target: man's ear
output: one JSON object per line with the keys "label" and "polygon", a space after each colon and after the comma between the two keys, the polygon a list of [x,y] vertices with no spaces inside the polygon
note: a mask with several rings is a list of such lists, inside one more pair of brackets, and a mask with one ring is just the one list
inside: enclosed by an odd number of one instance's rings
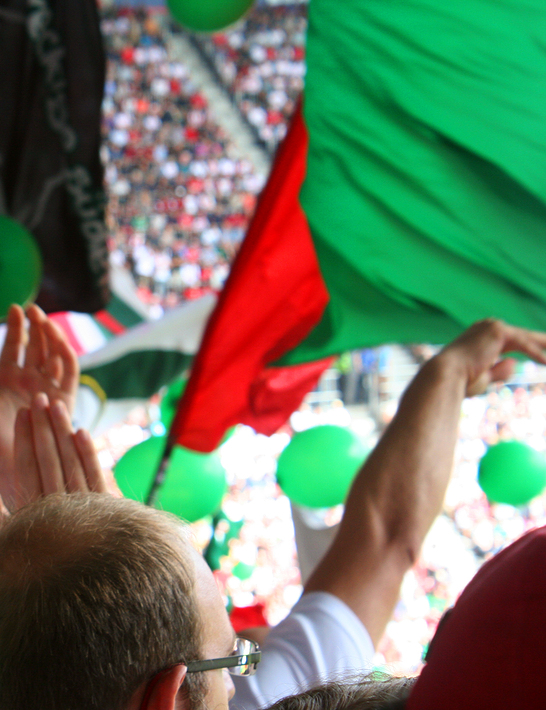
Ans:
{"label": "man's ear", "polygon": [[181,694],[178,706],[176,703],[178,692],[185,678],[187,670],[185,665],[179,664],[158,674],[151,682],[146,693],[141,706],[142,710],[181,710],[189,710],[189,704],[185,694]]}

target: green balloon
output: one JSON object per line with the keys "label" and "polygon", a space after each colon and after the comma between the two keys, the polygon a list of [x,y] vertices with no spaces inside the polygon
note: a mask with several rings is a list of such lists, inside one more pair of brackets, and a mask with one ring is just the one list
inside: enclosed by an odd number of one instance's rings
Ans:
{"label": "green balloon", "polygon": [[160,415],[161,421],[167,430],[169,429],[177,410],[178,403],[185,389],[187,382],[187,378],[182,378],[174,381],[168,388],[160,403]]}
{"label": "green balloon", "polygon": [[164,449],[166,440],[165,436],[157,437],[153,436],[148,439],[132,447],[117,462],[114,469],[115,478],[122,493],[125,497],[144,502],[148,495]]}
{"label": "green balloon", "polygon": [[199,32],[212,32],[220,30],[232,24],[238,20],[245,14],[252,4],[254,0],[167,0],[168,7],[174,18],[187,28]]}
{"label": "green balloon", "polygon": [[159,490],[156,503],[156,507],[166,510],[188,521],[193,522],[217,511],[221,505],[222,501],[227,489],[226,473],[217,453],[205,454],[187,449],[179,446],[175,446],[171,457],[171,461],[166,473],[165,481]]}
{"label": "green balloon", "polygon": [[5,318],[11,303],[17,303],[23,306],[35,299],[41,281],[42,269],[41,255],[36,242],[31,234],[24,227],[14,220],[6,216],[0,215],[0,318]]}
{"label": "green balloon", "polygon": [[[227,487],[225,471],[217,454],[203,454],[189,450],[175,445],[165,475],[165,479],[159,490],[154,506],[171,512],[188,521],[193,522],[215,512],[220,506]],[[130,449],[117,463],[114,471],[116,480],[124,496],[144,503],[148,495],[165,447],[166,436],[152,437]]]}
{"label": "green balloon", "polygon": [[509,504],[515,506],[523,505],[541,493],[546,485],[546,459],[544,455],[524,443],[517,441],[504,441],[490,447],[480,461],[478,475],[478,482],[488,499],[492,502]]}
{"label": "green balloon", "polygon": [[344,502],[353,479],[369,452],[358,436],[348,429],[332,425],[320,425],[295,434],[291,441],[279,457],[277,468],[277,481],[283,492],[296,504],[312,508],[323,508],[335,506]]}
{"label": "green balloon", "polygon": [[236,577],[243,581],[249,579],[252,575],[255,569],[255,565],[251,565],[242,562],[238,562],[232,569],[232,574]]}

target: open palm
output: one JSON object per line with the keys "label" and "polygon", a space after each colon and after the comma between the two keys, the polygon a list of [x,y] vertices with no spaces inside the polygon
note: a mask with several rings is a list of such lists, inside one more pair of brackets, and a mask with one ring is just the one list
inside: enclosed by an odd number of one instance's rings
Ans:
{"label": "open palm", "polygon": [[30,407],[34,394],[45,392],[51,400],[62,400],[71,414],[74,408],[79,378],[79,369],[77,357],[61,330],[35,304],[26,311],[29,322],[28,343],[25,322],[25,314],[20,306],[13,305],[8,314],[6,338],[0,356],[0,494],[9,508],[14,496],[14,428],[18,411],[23,407]]}

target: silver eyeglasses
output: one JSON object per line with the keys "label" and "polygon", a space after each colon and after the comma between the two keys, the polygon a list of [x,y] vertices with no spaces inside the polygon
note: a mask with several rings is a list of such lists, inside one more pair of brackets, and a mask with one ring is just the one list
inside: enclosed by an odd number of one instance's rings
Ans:
{"label": "silver eyeglasses", "polygon": [[241,637],[236,637],[234,649],[229,656],[220,658],[186,662],[187,672],[206,671],[216,669],[227,668],[230,674],[238,676],[249,676],[255,673],[257,665],[261,658],[261,652],[257,643],[248,639]]}

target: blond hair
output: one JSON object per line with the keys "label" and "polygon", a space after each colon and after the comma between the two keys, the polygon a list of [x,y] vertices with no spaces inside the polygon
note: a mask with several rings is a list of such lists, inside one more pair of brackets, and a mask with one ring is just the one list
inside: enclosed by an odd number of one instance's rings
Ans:
{"label": "blond hair", "polygon": [[[180,524],[165,514],[132,501],[96,494],[63,496],[49,496],[20,510],[0,531],[0,710],[123,710],[138,687],[156,673],[178,661],[200,659],[200,627],[193,590],[193,564],[189,559]],[[202,674],[193,674],[192,680],[194,696],[201,692]]]}

